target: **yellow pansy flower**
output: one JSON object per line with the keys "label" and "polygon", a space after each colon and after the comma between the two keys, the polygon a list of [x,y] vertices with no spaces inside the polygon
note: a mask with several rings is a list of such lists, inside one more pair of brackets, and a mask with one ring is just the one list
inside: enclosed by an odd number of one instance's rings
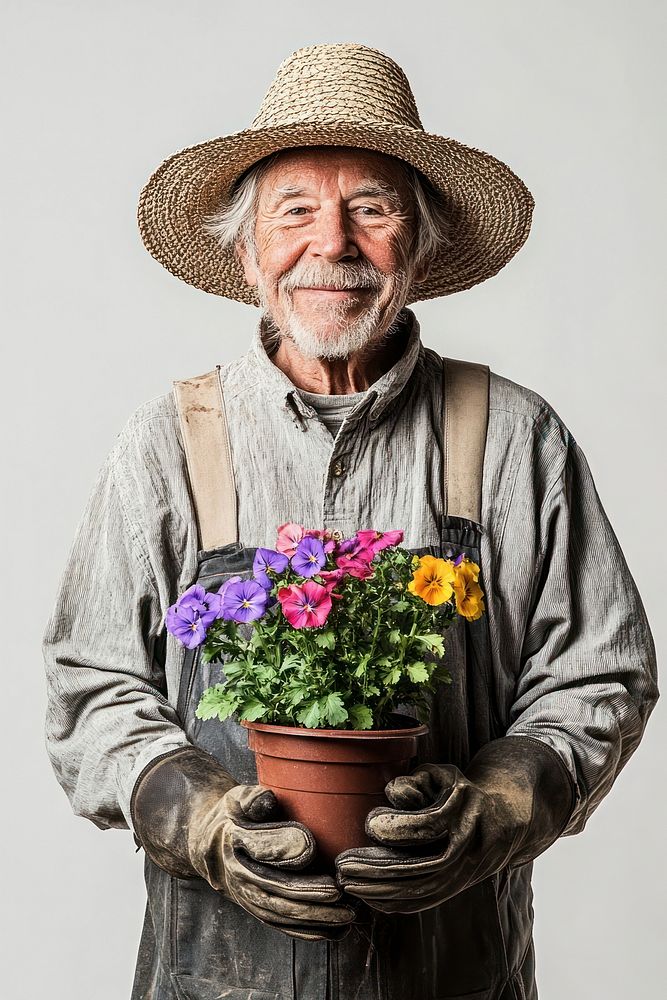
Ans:
{"label": "yellow pansy flower", "polygon": [[458,613],[470,621],[474,621],[481,617],[485,610],[482,590],[478,583],[480,569],[478,565],[470,561],[463,560],[455,570],[455,578],[453,582],[453,588]]}
{"label": "yellow pansy flower", "polygon": [[419,560],[419,565],[407,587],[409,592],[420,597],[427,603],[433,606],[439,605],[451,599],[454,592],[453,585],[456,578],[456,571],[451,561],[445,560],[428,555],[424,555]]}
{"label": "yellow pansy flower", "polygon": [[480,569],[479,565],[472,561],[468,559],[468,557],[464,555],[462,563],[456,568],[460,568],[460,566],[466,566],[472,574],[473,581],[477,582],[479,577]]}

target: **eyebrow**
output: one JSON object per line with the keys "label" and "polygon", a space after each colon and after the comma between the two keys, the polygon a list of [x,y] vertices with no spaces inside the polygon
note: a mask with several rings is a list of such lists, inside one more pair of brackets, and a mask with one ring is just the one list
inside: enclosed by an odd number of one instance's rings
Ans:
{"label": "eyebrow", "polygon": [[383,197],[398,205],[402,204],[399,193],[393,186],[377,181],[364,181],[351,193],[350,200],[356,197]]}
{"label": "eyebrow", "polygon": [[[347,200],[349,201],[359,197],[377,197],[386,199],[397,206],[402,206],[402,201],[398,192],[393,186],[374,180],[364,180],[351,192]],[[307,189],[294,186],[283,186],[273,189],[271,201],[271,208],[277,209],[282,203],[290,198],[308,196]]]}

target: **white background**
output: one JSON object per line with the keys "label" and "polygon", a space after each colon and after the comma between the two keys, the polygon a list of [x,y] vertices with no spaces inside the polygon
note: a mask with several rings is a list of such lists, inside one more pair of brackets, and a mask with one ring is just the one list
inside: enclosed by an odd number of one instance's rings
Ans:
{"label": "white background", "polygon": [[[139,191],[157,164],[179,148],[248,126],[280,61],[300,45],[353,40],[380,48],[401,63],[412,84],[426,128],[489,151],[506,162],[524,179],[537,200],[533,228],[525,248],[498,276],[464,293],[416,306],[424,343],[449,356],[478,361],[545,396],[570,428],[589,459],[597,487],[643,597],[659,652],[664,649],[665,477],[664,414],[665,130],[665,5],[647,0],[451,2],[222,3],[211,0],[68,0],[4,0],[2,20],[2,224],[0,238],[5,363],[3,367],[4,569],[2,808],[3,995],[14,1000],[122,1000],[129,997],[144,904],[142,861],[128,831],[105,832],[74,815],[52,772],[43,745],[44,686],[40,642],[69,544],[98,469],[128,415],[143,401],[246,350],[257,315],[251,308],[203,294],[172,277],[144,252],[134,219]],[[663,995],[665,938],[665,710],[661,701],[649,724],[645,740],[582,835],[559,841],[535,867],[537,977],[541,1000],[646,1000]]]}

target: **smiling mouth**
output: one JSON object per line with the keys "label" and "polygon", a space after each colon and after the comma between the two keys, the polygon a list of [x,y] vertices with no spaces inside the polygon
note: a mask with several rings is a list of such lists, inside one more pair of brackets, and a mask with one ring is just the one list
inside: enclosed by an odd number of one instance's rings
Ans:
{"label": "smiling mouth", "polygon": [[341,289],[325,286],[300,286],[295,290],[299,291],[314,292],[319,294],[348,296],[367,293],[369,289],[358,287]]}

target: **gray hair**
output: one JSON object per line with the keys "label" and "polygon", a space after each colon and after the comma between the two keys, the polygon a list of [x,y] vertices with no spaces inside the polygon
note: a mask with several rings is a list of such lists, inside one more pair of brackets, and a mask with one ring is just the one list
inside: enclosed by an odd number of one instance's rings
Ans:
{"label": "gray hair", "polygon": [[[253,165],[236,183],[229,198],[221,208],[207,217],[204,223],[205,230],[215,236],[222,247],[227,248],[241,242],[251,254],[255,251],[254,234],[258,191],[262,180],[281,152],[277,152]],[[411,196],[415,220],[412,249],[416,266],[431,260],[442,246],[451,244],[448,234],[450,223],[449,214],[442,195],[424,175],[410,164],[398,160],[403,169]]]}

